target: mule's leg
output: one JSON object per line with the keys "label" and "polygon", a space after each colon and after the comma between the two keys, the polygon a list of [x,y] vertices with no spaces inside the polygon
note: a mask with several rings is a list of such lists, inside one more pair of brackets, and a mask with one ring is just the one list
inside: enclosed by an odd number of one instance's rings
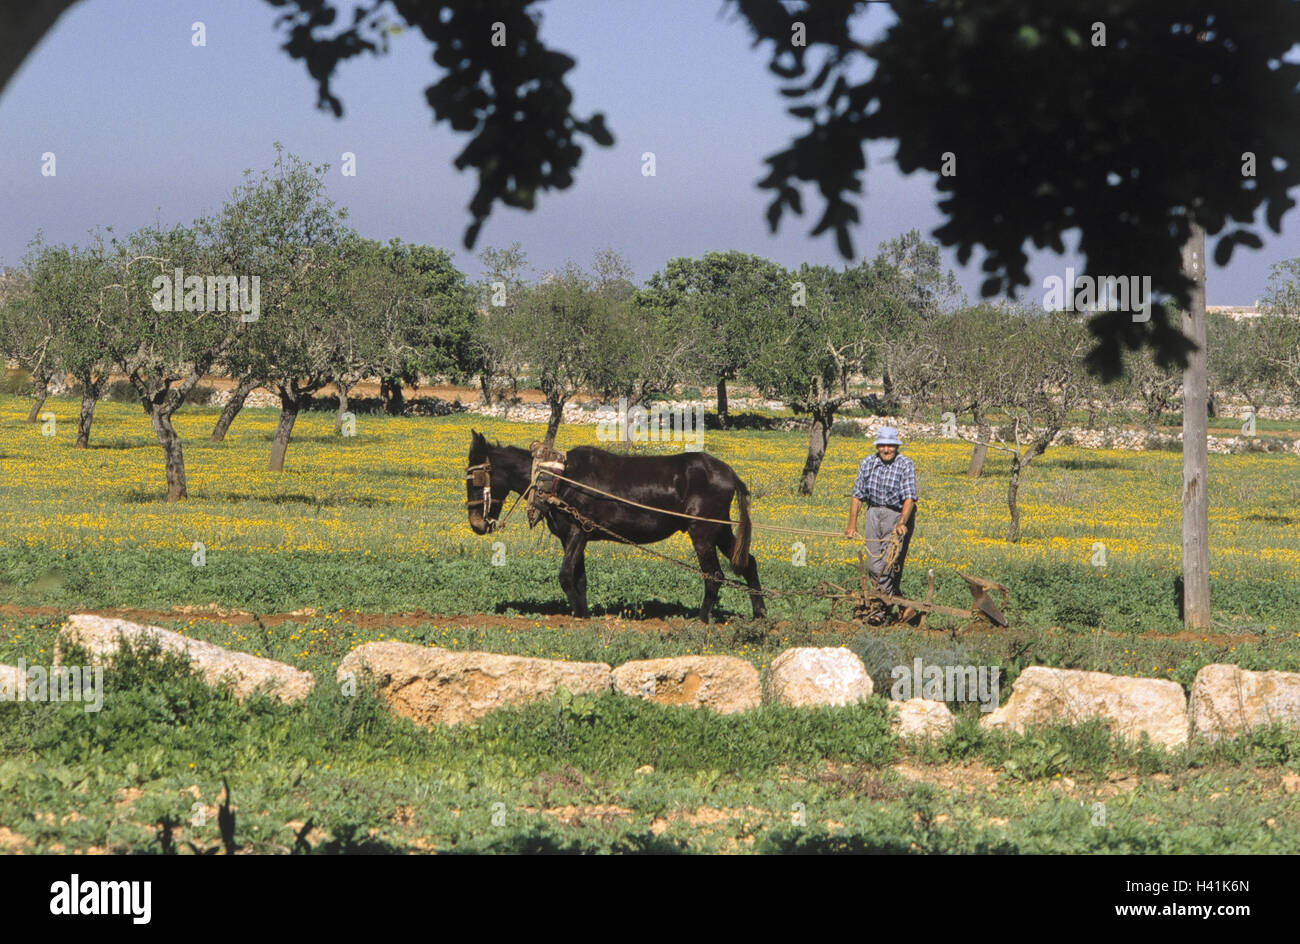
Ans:
{"label": "mule's leg", "polygon": [[580,599],[584,602],[584,607],[587,597],[587,581],[585,563],[585,544],[584,549],[579,553],[576,559],[574,573],[574,585]]}
{"label": "mule's leg", "polygon": [[699,618],[701,622],[710,623],[711,614],[718,599],[723,573],[716,551],[716,537],[702,528],[697,531],[692,529],[690,533],[705,580],[705,590]]}
{"label": "mule's leg", "polygon": [[[761,585],[758,577],[756,559],[751,551],[746,567],[738,571],[744,578],[750,589],[751,602],[754,618],[761,618],[766,617],[765,600],[761,593]],[[730,527],[723,530],[719,537],[717,547],[728,561],[734,547],[735,537]]]}
{"label": "mule's leg", "polygon": [[[584,558],[587,536],[580,528],[574,528],[570,532],[565,542],[564,558],[560,572],[560,581],[574,615],[581,618],[590,617],[586,599],[585,564]],[[576,577],[580,571],[583,575],[580,584]]]}

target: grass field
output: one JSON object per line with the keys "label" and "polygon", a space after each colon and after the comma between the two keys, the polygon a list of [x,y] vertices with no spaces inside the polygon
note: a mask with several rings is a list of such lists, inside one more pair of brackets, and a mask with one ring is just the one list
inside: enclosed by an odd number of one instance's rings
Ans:
{"label": "grass field", "polygon": [[[507,443],[526,445],[542,428],[479,419],[359,417],[356,438],[335,438],[330,413],[303,414],[282,474],[264,472],[276,413],[246,409],[222,445],[206,441],[217,411],[187,408],[176,419],[185,444],[190,500],[165,504],[161,453],[138,407],[101,403],[89,450],[73,450],[77,402],[52,397],[56,436],[24,422],[30,400],[0,398],[0,663],[48,664],[56,632],[68,612],[146,610],[151,622],[308,669],[327,680],[349,649],[376,638],[603,662],[694,652],[738,654],[763,668],[788,645],[848,645],[863,656],[881,691],[893,666],[915,658],[1000,666],[1004,699],[1022,667],[1037,663],[1174,679],[1185,685],[1209,661],[1300,671],[1300,456],[1272,454],[1210,457],[1213,631],[1197,637],[1182,632],[1178,611],[1180,455],[1052,447],[1022,483],[1022,543],[1006,545],[1005,463],[993,452],[984,479],[967,479],[968,446],[951,441],[905,445],[918,467],[921,504],[903,592],[920,596],[927,566],[936,569],[939,601],[966,605],[958,569],[1010,585],[1010,629],[972,633],[870,632],[827,620],[828,605],[812,597],[775,598],[769,622],[750,622],[742,593],[723,589],[724,626],[693,623],[702,588],[699,577],[621,547],[597,543],[588,550],[592,622],[565,619],[556,539],[515,516],[508,531],[480,539],[466,526],[463,478],[471,426]],[[566,699],[497,714],[472,727],[426,732],[391,718],[371,697],[343,698],[326,683],[302,706],[235,702],[169,665],[147,659],[109,675],[104,710],[0,703],[0,849],[162,851],[158,821],[174,822],[181,851],[219,848],[216,806],[223,776],[231,783],[238,844],[254,850],[471,850],[1295,851],[1300,842],[1300,737],[1290,728],[1166,755],[1113,742],[1098,725],[1011,737],[980,732],[973,705],[943,743],[906,747],[885,733],[886,700],[834,712],[766,708],[726,718],[614,697]],[[812,499],[794,494],[807,440],[796,432],[707,432],[704,448],[732,464],[753,490],[755,520],[825,529],[842,528],[852,475],[870,443],[835,437]],[[759,530],[754,545],[765,587],[794,590],[851,574],[852,544],[806,537],[802,567],[788,538]],[[594,442],[594,427],[561,427],[560,447]],[[680,559],[692,556],[681,536],[658,547]]]}
{"label": "grass field", "polygon": [[[26,400],[0,398],[0,591],[17,603],[80,607],[220,604],[266,613],[313,607],[323,610],[551,613],[561,606],[558,543],[542,529],[528,531],[519,513],[507,532],[480,539],[466,527],[463,478],[471,426],[507,443],[528,444],[542,428],[467,418],[360,417],[356,438],[336,438],[329,413],[306,413],[299,421],[284,474],[264,471],[276,411],[245,410],[222,445],[207,442],[215,410],[185,410],[176,421],[185,442],[190,499],[169,507],[163,500],[161,453],[139,409],[115,403],[100,404],[90,450],[72,449],[76,401],[51,399],[57,434],[48,438],[24,422]],[[969,447],[957,442],[922,442],[904,447],[919,467],[918,527],[904,581],[905,593],[922,594],[926,567],[936,568],[940,600],[963,603],[959,569],[1012,586],[1016,622],[1119,630],[1175,630],[1180,627],[1174,586],[1180,567],[1180,457],[1175,453],[1052,448],[1030,471],[1022,488],[1023,537],[1019,545],[1006,544],[1005,465],[994,452],[982,480],[964,476]],[[1216,630],[1248,633],[1300,628],[1300,457],[1277,454],[1211,456],[1211,568]],[[813,498],[794,494],[806,443],[797,432],[708,432],[705,447],[735,467],[754,493],[755,520],[825,529],[842,527],[855,466],[870,449],[867,440],[833,439]],[[690,616],[698,607],[701,581],[633,550],[601,542],[588,549],[592,604],[612,614],[656,606],[659,614]],[[806,537],[805,567],[794,567],[791,539],[759,530],[754,545],[765,587],[792,589],[846,576],[856,552],[851,542]],[[823,617],[825,605],[793,597],[773,602],[776,617]],[[561,428],[560,447],[595,442],[593,426]],[[684,535],[658,546],[679,559],[693,557]],[[724,606],[743,607],[740,592],[723,589]],[[496,540],[503,544],[505,566],[490,566]],[[206,548],[205,567],[192,566],[196,541]],[[1106,566],[1092,566],[1098,544],[1104,546]]]}

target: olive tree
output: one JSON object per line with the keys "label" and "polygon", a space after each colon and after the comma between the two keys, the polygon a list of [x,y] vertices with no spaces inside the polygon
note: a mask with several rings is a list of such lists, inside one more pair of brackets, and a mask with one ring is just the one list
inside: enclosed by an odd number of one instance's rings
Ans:
{"label": "olive tree", "polygon": [[782,399],[794,412],[810,416],[808,451],[798,486],[798,494],[811,495],[830,439],[835,413],[860,395],[852,387],[854,378],[873,369],[879,350],[878,335],[871,329],[874,319],[904,318],[902,301],[890,291],[892,283],[881,271],[865,265],[858,270],[838,273],[828,267],[804,264],[788,278],[794,288],[790,296],[771,300],[756,312],[745,374],[766,396]]}
{"label": "olive tree", "polygon": [[57,311],[38,303],[33,292],[32,271],[45,245],[38,236],[30,245],[22,267],[10,276],[4,301],[0,308],[0,336],[5,356],[12,359],[31,376],[34,400],[27,417],[27,423],[35,423],[48,395],[50,381],[59,370],[56,342],[58,336],[59,320]]}
{"label": "olive tree", "polygon": [[662,272],[654,272],[635,299],[643,315],[678,335],[694,338],[693,353],[686,369],[708,385],[716,385],[718,420],[725,429],[729,420],[728,382],[737,378],[746,360],[751,338],[752,312],[789,295],[786,270],[766,259],[734,250],[725,252],[709,252],[697,259],[682,257],[670,259]]}
{"label": "olive tree", "polygon": [[1207,357],[1211,391],[1226,397],[1238,396],[1245,400],[1252,414],[1257,416],[1262,407],[1284,396],[1285,382],[1281,362],[1276,355],[1285,345],[1282,319],[1270,316],[1237,320],[1223,314],[1216,313],[1207,316]]}
{"label": "olive tree", "polygon": [[[242,307],[217,300],[216,285],[230,285],[222,277],[238,280],[238,275],[225,265],[215,247],[200,237],[209,227],[201,222],[197,227],[145,228],[114,244],[110,262],[117,280],[103,288],[100,328],[110,363],[131,382],[163,451],[168,502],[184,499],[188,494],[182,443],[171,419],[193,389],[246,328]],[[251,298],[251,291],[240,294],[239,305]],[[176,270],[181,270],[182,280],[175,284]]]}
{"label": "olive tree", "polygon": [[1053,312],[1042,314],[1011,316],[1009,327],[1012,332],[1005,337],[996,362],[991,403],[1008,418],[1004,428],[994,431],[989,445],[1008,454],[1010,461],[1007,501],[1010,517],[1006,540],[1011,543],[1019,542],[1021,517],[1017,498],[1022,477],[1036,458],[1044,454],[1065,426],[1069,412],[1093,392],[1095,382],[1083,365],[1089,342],[1085,323],[1071,313]]}
{"label": "olive tree", "polygon": [[80,449],[88,446],[95,407],[109,376],[109,363],[105,352],[100,303],[102,289],[113,281],[102,236],[93,235],[87,247],[41,245],[32,261],[31,302],[35,309],[49,313],[55,320],[54,358],[63,372],[76,380],[80,390],[81,401],[75,446]]}

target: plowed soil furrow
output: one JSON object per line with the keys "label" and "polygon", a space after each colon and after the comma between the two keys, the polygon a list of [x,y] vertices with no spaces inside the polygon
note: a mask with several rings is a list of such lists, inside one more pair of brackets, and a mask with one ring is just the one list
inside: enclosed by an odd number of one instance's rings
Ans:
{"label": "plowed soil furrow", "polygon": [[[69,609],[48,606],[25,606],[0,604],[0,617],[17,618],[64,616],[76,612],[146,623],[163,621],[196,620],[223,622],[230,625],[254,625],[274,626],[289,623],[306,623],[314,619],[336,615],[349,624],[368,629],[418,626],[432,623],[452,627],[507,627],[519,629],[545,628],[558,630],[602,627],[616,631],[672,632],[674,624],[660,618],[628,619],[610,616],[587,619],[550,614],[533,617],[490,614],[431,614],[421,610],[400,613],[346,612],[338,613],[296,611],[288,613],[258,614],[212,604],[202,607],[180,606],[169,611],[137,608]],[[1113,638],[1139,638],[1181,642],[1197,642],[1229,646],[1260,641],[1257,634],[1223,634],[1182,631],[1174,633],[1101,631],[1103,635]],[[813,633],[841,633],[847,628],[856,628],[856,624],[833,620],[813,629]],[[936,637],[948,636],[946,631],[934,629],[924,631],[913,628],[914,632]],[[789,624],[780,622],[773,624],[773,631],[780,631]],[[1060,629],[1039,630],[1046,634],[1062,634]]]}

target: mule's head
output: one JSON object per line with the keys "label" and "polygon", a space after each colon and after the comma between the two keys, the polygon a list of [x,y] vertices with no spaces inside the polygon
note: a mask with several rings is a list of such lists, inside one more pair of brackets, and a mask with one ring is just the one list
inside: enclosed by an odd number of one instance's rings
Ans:
{"label": "mule's head", "polygon": [[481,535],[487,534],[494,530],[503,504],[509,493],[509,487],[501,470],[492,469],[489,443],[480,433],[471,430],[472,435],[466,479],[468,516],[470,526],[475,533]]}

